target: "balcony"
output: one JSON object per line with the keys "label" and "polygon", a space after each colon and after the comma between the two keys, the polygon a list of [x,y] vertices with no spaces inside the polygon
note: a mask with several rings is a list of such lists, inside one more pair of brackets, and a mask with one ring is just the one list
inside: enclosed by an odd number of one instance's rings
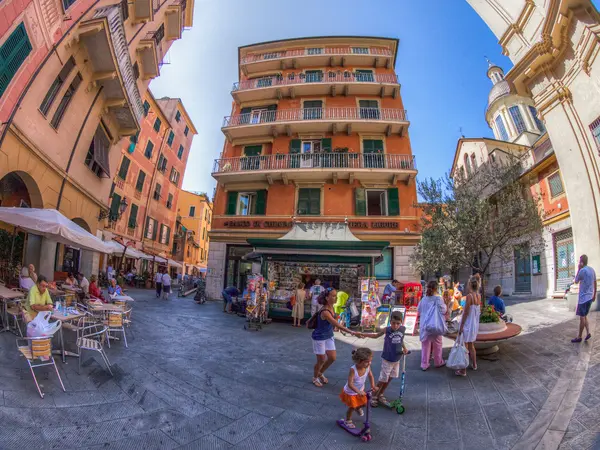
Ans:
{"label": "balcony", "polygon": [[359,66],[392,68],[394,55],[390,49],[383,47],[345,46],[341,47],[303,48],[244,55],[240,59],[240,67],[243,73],[247,75],[271,70],[296,69],[305,67],[334,66]]}
{"label": "balcony", "polygon": [[219,159],[215,160],[212,175],[220,183],[230,183],[238,181],[266,181],[270,184],[277,180],[281,180],[285,184],[295,181],[301,182],[331,179],[335,183],[340,179],[346,179],[352,182],[356,180],[371,182],[391,182],[404,181],[408,183],[417,173],[414,157],[410,155],[363,153],[314,153],[312,154],[281,154]]}
{"label": "balcony", "polygon": [[234,83],[232,90],[232,96],[237,103],[270,99],[279,99],[283,97],[308,96],[339,95],[378,95],[383,97],[387,95],[395,98],[399,93],[399,86],[396,74],[355,73],[338,71],[331,71],[327,73],[295,74],[285,77],[277,76],[257,78]]}
{"label": "balcony", "polygon": [[140,23],[149,22],[153,21],[154,17],[154,12],[153,7],[152,0],[133,0],[132,5],[133,3],[133,12],[132,16],[134,23]]}
{"label": "balcony", "polygon": [[123,26],[123,19],[120,5],[115,5],[98,8],[92,18],[81,23],[70,45],[81,43],[85,46],[92,73],[92,84],[103,87],[103,93],[106,98],[104,108],[111,111],[120,129],[119,136],[128,136],[137,133],[143,114],[143,109],[141,97],[136,81]]}
{"label": "balcony", "polygon": [[160,49],[160,45],[157,46],[155,39],[144,39],[139,42],[138,48],[136,50],[141,69],[141,75],[142,79],[147,80],[160,76],[160,66],[162,61],[159,55]]}
{"label": "balcony", "polygon": [[285,134],[290,136],[294,133],[331,133],[346,132],[349,136],[352,132],[369,133],[384,133],[388,135],[397,134],[402,136],[409,123],[407,119],[405,110],[358,107],[331,107],[329,108],[308,108],[281,110],[256,109],[248,113],[225,117],[222,129],[227,138],[235,144],[235,139],[255,137],[270,136],[276,137]]}
{"label": "balcony", "polygon": [[183,10],[185,7],[185,0],[176,0],[173,4],[169,5],[165,13],[165,17],[164,21],[165,25],[165,35],[167,40],[171,40],[180,39],[182,35],[183,21]]}

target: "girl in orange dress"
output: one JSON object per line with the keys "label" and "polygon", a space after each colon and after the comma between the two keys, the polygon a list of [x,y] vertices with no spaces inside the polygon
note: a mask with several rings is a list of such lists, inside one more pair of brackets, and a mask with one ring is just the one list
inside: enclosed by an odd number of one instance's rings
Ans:
{"label": "girl in orange dress", "polygon": [[355,410],[362,417],[364,414],[362,407],[367,404],[367,397],[364,389],[365,387],[367,376],[373,393],[377,391],[373,375],[370,368],[373,356],[372,350],[366,348],[358,348],[352,352],[352,358],[355,363],[350,369],[347,382],[340,394],[341,401],[348,407],[345,420],[345,425],[349,428],[356,428],[352,421],[352,415]]}

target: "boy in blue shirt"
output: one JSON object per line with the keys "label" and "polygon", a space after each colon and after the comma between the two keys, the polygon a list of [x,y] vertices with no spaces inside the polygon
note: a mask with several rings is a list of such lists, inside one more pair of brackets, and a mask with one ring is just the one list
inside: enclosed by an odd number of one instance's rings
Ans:
{"label": "boy in blue shirt", "polygon": [[494,296],[491,297],[488,302],[488,305],[493,306],[496,312],[498,312],[502,316],[504,316],[506,312],[505,305],[504,301],[499,297],[502,293],[502,287],[498,285],[494,287]]}

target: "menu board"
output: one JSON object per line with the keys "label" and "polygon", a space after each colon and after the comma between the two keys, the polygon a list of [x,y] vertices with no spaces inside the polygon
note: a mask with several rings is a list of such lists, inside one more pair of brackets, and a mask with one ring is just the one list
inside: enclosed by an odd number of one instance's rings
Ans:
{"label": "menu board", "polygon": [[407,334],[414,335],[415,333],[417,323],[418,319],[418,312],[416,308],[410,308],[406,313],[403,324],[406,330],[405,333]]}

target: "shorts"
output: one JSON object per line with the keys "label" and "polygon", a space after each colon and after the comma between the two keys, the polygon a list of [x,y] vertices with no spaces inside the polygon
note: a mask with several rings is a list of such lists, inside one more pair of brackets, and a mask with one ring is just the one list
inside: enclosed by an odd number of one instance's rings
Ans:
{"label": "shorts", "polygon": [[576,315],[582,317],[586,317],[589,313],[593,301],[591,300],[584,303],[577,304]]}
{"label": "shorts", "polygon": [[399,378],[399,371],[400,361],[395,362],[391,362],[384,359],[382,359],[382,364],[378,382],[384,382],[384,383],[389,381],[393,378]]}
{"label": "shorts", "polygon": [[325,355],[327,351],[335,351],[336,349],[335,345],[335,341],[333,337],[323,340],[317,340],[313,339],[313,353],[316,355]]}
{"label": "shorts", "polygon": [[232,303],[232,297],[224,291],[223,290],[222,294],[224,302],[224,304]]}

